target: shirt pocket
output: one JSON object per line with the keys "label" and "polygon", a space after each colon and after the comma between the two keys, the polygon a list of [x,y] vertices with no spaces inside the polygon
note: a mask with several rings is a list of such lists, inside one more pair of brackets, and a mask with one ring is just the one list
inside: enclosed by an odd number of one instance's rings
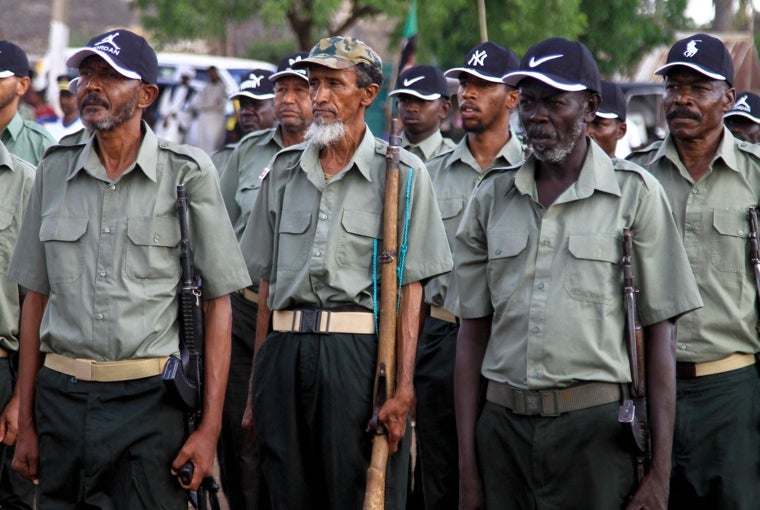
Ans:
{"label": "shirt pocket", "polygon": [[161,283],[174,282],[179,280],[181,272],[178,246],[180,238],[179,220],[175,217],[139,217],[127,219],[127,241],[125,271],[130,280],[142,283]]}
{"label": "shirt pocket", "polygon": [[311,224],[312,213],[309,211],[292,211],[286,213],[282,218],[280,222],[278,236],[279,240],[278,253],[278,267],[285,269],[302,269],[307,263],[309,253],[311,244],[307,237],[307,233]]}
{"label": "shirt pocket", "polygon": [[570,235],[568,241],[569,256],[565,270],[564,287],[567,293],[574,299],[602,304],[612,304],[620,301],[622,274],[620,264],[622,257],[622,250],[620,238],[614,235]]}
{"label": "shirt pocket", "polygon": [[14,215],[11,211],[0,209],[0,271],[4,274],[8,264],[10,257],[15,245],[15,241],[13,229],[11,227]]}
{"label": "shirt pocket", "polygon": [[513,295],[518,285],[521,276],[524,270],[528,237],[527,232],[515,232],[489,231],[487,235],[488,243],[488,251],[487,276],[491,293],[497,303],[507,300]]}
{"label": "shirt pocket", "polygon": [[85,266],[84,241],[88,227],[88,219],[84,218],[52,216],[42,218],[39,235],[40,241],[44,244],[47,263],[48,276],[50,283],[66,284],[78,281],[81,277]]}
{"label": "shirt pocket", "polygon": [[713,211],[712,263],[715,268],[720,271],[736,273],[745,273],[748,257],[747,253],[748,247],[746,237],[749,229],[749,225],[746,215],[746,210],[734,210],[723,209]]}
{"label": "shirt pocket", "polygon": [[[372,211],[345,209],[342,214],[341,222],[342,228],[340,232],[336,250],[336,263],[342,267],[366,270],[372,267],[373,245],[374,239],[378,239],[378,252],[382,251],[382,215]],[[398,234],[399,245],[401,243],[403,232],[399,229]]]}
{"label": "shirt pocket", "polygon": [[465,201],[461,198],[441,199],[438,203],[446,234],[450,243],[454,240],[461,220],[461,214],[465,205]]}

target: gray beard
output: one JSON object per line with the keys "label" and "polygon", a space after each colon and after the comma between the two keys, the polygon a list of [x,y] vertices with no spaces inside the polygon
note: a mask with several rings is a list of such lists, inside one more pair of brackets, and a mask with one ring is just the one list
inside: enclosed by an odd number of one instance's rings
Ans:
{"label": "gray beard", "polygon": [[135,114],[137,102],[137,95],[134,95],[130,100],[115,111],[113,115],[95,122],[84,122],[85,126],[91,131],[108,132],[128,121]]}
{"label": "gray beard", "polygon": [[320,124],[317,122],[313,122],[309,127],[304,137],[309,143],[309,144],[321,149],[331,145],[342,139],[345,134],[345,124],[341,121],[324,124]]}
{"label": "gray beard", "polygon": [[534,148],[533,153],[538,160],[551,164],[558,164],[564,161],[572,151],[578,142],[578,141],[582,139],[581,135],[585,130],[585,124],[581,118],[579,117],[570,134],[571,138],[566,145],[556,145],[552,150],[538,151]]}

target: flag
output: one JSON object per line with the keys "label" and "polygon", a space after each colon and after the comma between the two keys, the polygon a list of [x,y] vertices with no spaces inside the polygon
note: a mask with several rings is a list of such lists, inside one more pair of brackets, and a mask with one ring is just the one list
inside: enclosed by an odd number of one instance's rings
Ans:
{"label": "flag", "polygon": [[417,43],[417,34],[418,30],[417,21],[417,5],[416,0],[411,0],[410,9],[403,28],[401,46],[401,55],[398,70],[399,75],[405,69],[414,65]]}

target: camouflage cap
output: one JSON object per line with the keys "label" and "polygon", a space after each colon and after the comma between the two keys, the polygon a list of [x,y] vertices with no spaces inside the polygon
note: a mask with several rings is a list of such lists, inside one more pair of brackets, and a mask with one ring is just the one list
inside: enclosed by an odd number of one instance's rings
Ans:
{"label": "camouflage cap", "polygon": [[308,57],[294,63],[292,68],[305,68],[312,64],[320,65],[334,69],[345,69],[363,63],[375,68],[382,73],[382,61],[378,54],[371,48],[363,42],[353,37],[333,36],[319,41],[310,51]]}

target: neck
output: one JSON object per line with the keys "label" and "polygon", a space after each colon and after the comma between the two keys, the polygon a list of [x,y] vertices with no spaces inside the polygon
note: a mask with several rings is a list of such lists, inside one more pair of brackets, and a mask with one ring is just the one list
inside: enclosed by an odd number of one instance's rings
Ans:
{"label": "neck", "polygon": [[723,129],[721,125],[721,128],[709,132],[705,137],[698,139],[679,139],[672,137],[681,162],[695,181],[697,181],[708,172],[711,162],[719,150],[723,135]]}
{"label": "neck", "polygon": [[500,129],[489,129],[480,133],[472,132],[467,132],[467,144],[470,151],[483,171],[491,167],[496,157],[502,149],[509,141],[511,137],[508,126],[500,126]]}
{"label": "neck", "polygon": [[438,127],[421,133],[412,133],[407,130],[404,130],[404,133],[409,142],[416,145],[422,142],[434,134],[434,133],[440,129]]}
{"label": "neck", "polygon": [[143,137],[141,126],[141,115],[135,115],[132,119],[110,131],[96,131],[95,135],[97,142],[96,150],[109,178],[113,180],[121,176],[136,160]]}
{"label": "neck", "polygon": [[280,133],[284,147],[288,147],[302,142],[304,141],[305,129],[286,129],[281,124],[280,129]]}
{"label": "neck", "polygon": [[0,110],[0,131],[4,130],[9,124],[15,115],[17,111],[18,102],[12,104],[9,104],[7,107]]}
{"label": "neck", "polygon": [[326,174],[335,175],[346,166],[353,156],[361,141],[364,135],[365,126],[363,122],[359,131],[356,126],[346,125],[346,130],[344,136],[335,143],[321,149],[319,157],[323,170]]}

